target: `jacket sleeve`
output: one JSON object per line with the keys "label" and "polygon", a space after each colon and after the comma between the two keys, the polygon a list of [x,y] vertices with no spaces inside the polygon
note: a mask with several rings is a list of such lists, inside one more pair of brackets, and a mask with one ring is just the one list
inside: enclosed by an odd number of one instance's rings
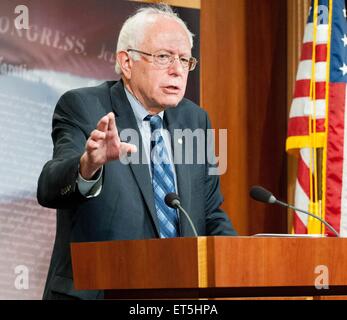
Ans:
{"label": "jacket sleeve", "polygon": [[80,95],[74,91],[70,91],[63,95],[58,102],[53,115],[52,128],[52,138],[54,147],[52,160],[48,161],[44,166],[38,181],[37,196],[38,202],[43,206],[51,208],[71,208],[81,202],[87,200],[78,192],[77,180],[80,158],[84,151],[86,142],[92,127],[91,123],[88,118],[88,114],[83,107],[84,102]]}
{"label": "jacket sleeve", "polygon": [[[206,162],[205,185],[205,205],[206,227],[206,233],[211,236],[216,235],[234,236],[238,234],[237,233],[232,224],[229,218],[225,212],[220,208],[223,202],[223,198],[220,189],[220,179],[219,175],[212,175],[210,169],[215,169],[216,165],[212,163],[211,159],[214,158],[214,145],[212,141],[209,144],[206,133]],[[208,130],[211,129],[210,121],[206,113],[206,127]],[[207,159],[207,153],[210,153],[209,157]]]}

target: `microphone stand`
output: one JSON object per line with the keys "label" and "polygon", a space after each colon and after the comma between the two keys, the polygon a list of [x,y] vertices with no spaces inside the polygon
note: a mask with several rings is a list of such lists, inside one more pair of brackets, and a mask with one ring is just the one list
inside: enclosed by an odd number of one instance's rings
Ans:
{"label": "microphone stand", "polygon": [[316,215],[309,212],[295,207],[289,204],[283,202],[276,199],[275,202],[276,203],[284,207],[286,207],[292,209],[292,210],[301,212],[319,220],[321,222],[328,227],[328,229],[332,231],[336,236],[336,237],[340,237],[339,233],[327,222]]}

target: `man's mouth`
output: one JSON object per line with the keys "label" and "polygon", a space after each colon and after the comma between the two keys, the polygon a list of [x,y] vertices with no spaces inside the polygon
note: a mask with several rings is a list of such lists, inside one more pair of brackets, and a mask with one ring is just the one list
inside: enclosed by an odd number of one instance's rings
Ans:
{"label": "man's mouth", "polygon": [[163,91],[168,94],[176,94],[180,92],[180,88],[178,86],[171,85],[163,87]]}

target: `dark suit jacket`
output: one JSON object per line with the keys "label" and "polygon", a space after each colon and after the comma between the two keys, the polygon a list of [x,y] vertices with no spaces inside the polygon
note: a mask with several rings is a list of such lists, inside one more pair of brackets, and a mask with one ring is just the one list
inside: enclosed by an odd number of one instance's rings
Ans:
{"label": "dark suit jacket", "polygon": [[[134,114],[124,91],[123,84],[119,82],[108,82],[96,87],[78,89],[67,92],[60,99],[54,112],[52,137],[54,145],[53,159],[46,163],[39,178],[37,194],[39,203],[46,207],[57,209],[57,234],[43,298],[52,298],[54,293],[89,299],[102,298],[102,292],[86,291],[76,291],[73,286],[70,247],[71,242],[119,240],[158,238],[158,220],[155,210],[151,180],[147,164],[133,164],[125,165],[118,161],[113,161],[104,165],[102,191],[98,197],[87,199],[80,194],[76,183],[80,158],[84,151],[86,141],[100,119],[109,112],[115,112],[118,131],[128,128],[136,129],[140,135]],[[235,235],[235,231],[226,215],[219,207],[223,200],[220,192],[219,177],[207,175],[208,165],[194,164],[175,165],[178,189],[182,205],[190,215],[199,235]],[[174,129],[206,129],[210,126],[208,117],[205,111],[187,99],[183,99],[177,107],[165,110],[164,125],[172,134]],[[180,217],[180,230],[182,236],[193,236],[193,233],[185,217]],[[141,138],[137,150],[141,150]]]}

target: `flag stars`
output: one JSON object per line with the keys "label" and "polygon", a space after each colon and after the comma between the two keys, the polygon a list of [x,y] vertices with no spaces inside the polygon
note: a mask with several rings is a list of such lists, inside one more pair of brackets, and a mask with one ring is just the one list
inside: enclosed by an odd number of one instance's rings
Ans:
{"label": "flag stars", "polygon": [[345,33],[343,38],[340,39],[343,41],[344,45],[345,48],[347,45],[347,36]]}
{"label": "flag stars", "polygon": [[342,72],[344,77],[347,73],[347,64],[346,66],[345,62],[341,68],[339,68]]}
{"label": "flag stars", "polygon": [[345,18],[347,18],[347,13],[346,9],[347,8],[343,9],[343,13]]}

